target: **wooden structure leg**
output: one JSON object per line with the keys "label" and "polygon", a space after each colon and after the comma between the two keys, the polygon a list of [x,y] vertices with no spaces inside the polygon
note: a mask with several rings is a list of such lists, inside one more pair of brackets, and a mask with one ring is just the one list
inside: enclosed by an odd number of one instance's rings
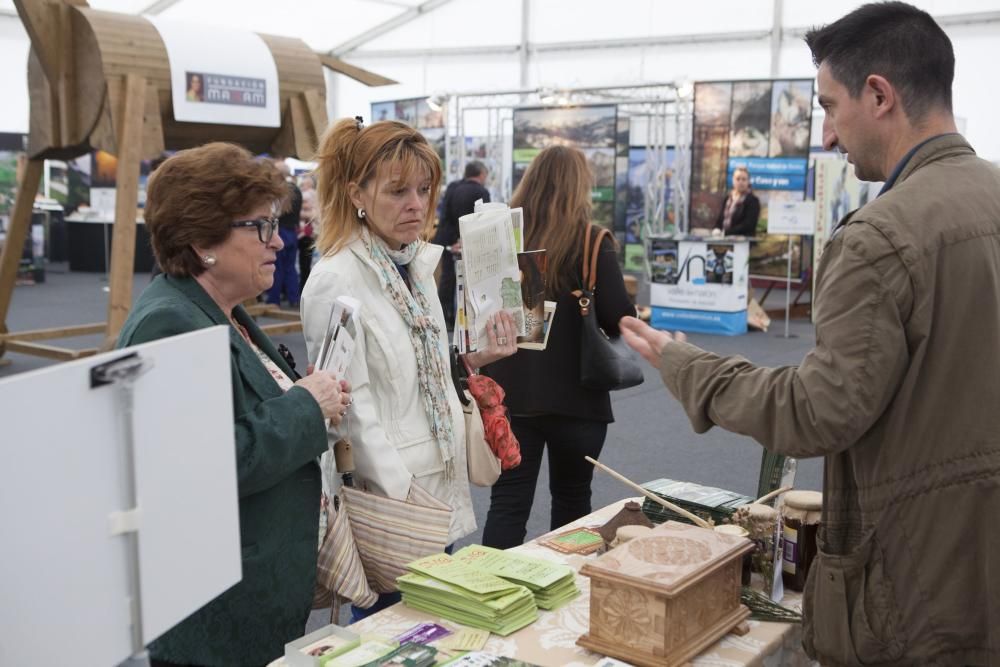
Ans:
{"label": "wooden structure leg", "polygon": [[144,77],[130,73],[125,78],[122,109],[119,115],[116,200],[114,229],[112,239],[109,304],[106,343],[116,338],[131,309],[136,230],[136,219],[139,173],[142,148],[142,134],[146,95],[146,82]]}
{"label": "wooden structure leg", "polygon": [[[28,160],[17,194],[13,212],[10,219],[6,240],[0,259],[0,334],[7,334],[6,317],[11,303],[21,256],[30,225],[33,204],[41,179],[44,160]],[[0,338],[0,357],[4,354],[5,346]]]}

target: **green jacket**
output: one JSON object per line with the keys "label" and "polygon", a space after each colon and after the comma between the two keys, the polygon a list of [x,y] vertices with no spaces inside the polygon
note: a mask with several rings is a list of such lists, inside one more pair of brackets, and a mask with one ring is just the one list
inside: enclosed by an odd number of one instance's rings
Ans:
{"label": "green jacket", "polygon": [[[285,643],[301,636],[311,608],[316,566],[321,478],[316,458],[327,449],[325,421],[317,403],[305,389],[294,387],[284,394],[254,352],[235,329],[229,327],[242,557],[242,580],[153,642],[148,649],[154,658],[180,664],[245,666],[264,664],[283,654]],[[226,316],[194,279],[160,275],[144,290],[121,331],[117,344],[120,348],[229,322]],[[293,379],[296,375],[241,306],[233,312],[257,346]],[[198,361],[191,358],[191,382],[198,382]],[[184,479],[177,479],[177,494],[184,494]],[[199,549],[198,544],[186,544],[182,548]]]}
{"label": "green jacket", "polygon": [[739,357],[720,357],[683,342],[664,347],[661,371],[666,385],[684,406],[696,431],[703,432],[714,424],[752,437],[774,452],[798,457],[825,456],[823,511],[818,553],[809,572],[804,597],[804,647],[824,665],[1000,665],[1000,537],[991,523],[1000,512],[1000,363],[996,348],[1000,330],[1000,170],[977,157],[961,135],[938,136],[917,149],[891,189],[846,218],[827,244],[817,273],[816,346],[797,367],[760,368]]}

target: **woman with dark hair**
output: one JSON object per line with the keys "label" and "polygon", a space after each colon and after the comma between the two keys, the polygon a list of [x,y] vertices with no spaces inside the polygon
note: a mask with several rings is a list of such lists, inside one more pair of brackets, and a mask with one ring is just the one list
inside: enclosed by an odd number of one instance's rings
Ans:
{"label": "woman with dark hair", "polygon": [[[591,192],[594,180],[584,154],[575,148],[555,146],[544,149],[530,164],[511,200],[512,207],[523,207],[525,250],[546,249],[546,299],[558,302],[546,350],[520,353],[483,370],[504,388],[513,430],[521,446],[521,466],[503,472],[492,489],[491,503],[484,530],[483,544],[504,549],[523,543],[543,453],[547,446],[552,504],[550,526],[553,530],[591,512],[592,467],[583,456],[599,457],[609,423],[613,421],[609,392],[586,389],[580,385],[581,318],[577,299],[570,293],[580,287],[585,234],[595,240],[598,229],[591,224]],[[608,335],[617,335],[620,317],[636,314],[625,289],[614,242],[608,238],[600,245],[594,303],[599,324]]]}
{"label": "woman with dark hair", "polygon": [[[218,325],[229,325],[232,388],[243,579],[149,645],[152,666],[187,665],[263,665],[283,654],[285,644],[303,634],[312,603],[316,569],[321,481],[316,459],[327,449],[327,420],[337,427],[351,402],[347,385],[320,371],[301,379],[240,304],[272,286],[276,254],[283,246],[274,216],[288,192],[281,175],[267,162],[255,160],[248,151],[231,144],[215,143],[180,152],[165,161],[150,178],[145,213],[154,253],[163,271],[143,292],[124,325],[117,344],[124,347]],[[191,359],[191,380],[197,382],[197,360]],[[219,408],[229,413],[229,401],[221,401]],[[183,494],[183,480],[178,480],[178,494]]]}

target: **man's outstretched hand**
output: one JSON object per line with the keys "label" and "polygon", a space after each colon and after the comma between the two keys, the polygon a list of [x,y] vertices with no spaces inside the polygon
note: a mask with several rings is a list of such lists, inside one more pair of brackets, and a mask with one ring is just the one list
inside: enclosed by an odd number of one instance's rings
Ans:
{"label": "man's outstretched hand", "polygon": [[685,334],[678,332],[672,334],[654,329],[637,318],[626,316],[621,319],[619,323],[623,339],[632,348],[656,368],[660,369],[663,347],[672,342],[683,342],[687,340]]}

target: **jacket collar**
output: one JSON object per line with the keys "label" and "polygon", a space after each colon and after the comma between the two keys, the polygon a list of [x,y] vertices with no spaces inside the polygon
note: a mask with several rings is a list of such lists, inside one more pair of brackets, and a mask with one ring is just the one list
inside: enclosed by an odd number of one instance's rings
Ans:
{"label": "jacket collar", "polygon": [[891,185],[895,186],[904,181],[917,170],[921,167],[937,160],[961,154],[976,154],[962,135],[954,132],[933,137],[918,144],[902,165]]}
{"label": "jacket collar", "polygon": [[[201,310],[216,324],[228,326],[230,346],[234,359],[242,374],[248,378],[250,384],[258,389],[273,386],[275,390],[269,394],[278,395],[282,393],[279,386],[241,334],[232,326],[223,311],[194,278],[190,277],[181,278],[165,276],[167,280]],[[242,305],[238,305],[233,311],[233,318],[245,328],[253,343],[259,348],[293,381],[298,377],[281,356],[267,335],[262,332],[259,327]]]}
{"label": "jacket collar", "polygon": [[[443,251],[441,246],[424,242],[413,259],[408,266],[411,279],[424,284],[432,275],[439,261]],[[381,272],[369,254],[360,236],[356,235],[346,246],[360,261],[372,271],[379,280],[380,286],[383,290],[388,286]]]}

